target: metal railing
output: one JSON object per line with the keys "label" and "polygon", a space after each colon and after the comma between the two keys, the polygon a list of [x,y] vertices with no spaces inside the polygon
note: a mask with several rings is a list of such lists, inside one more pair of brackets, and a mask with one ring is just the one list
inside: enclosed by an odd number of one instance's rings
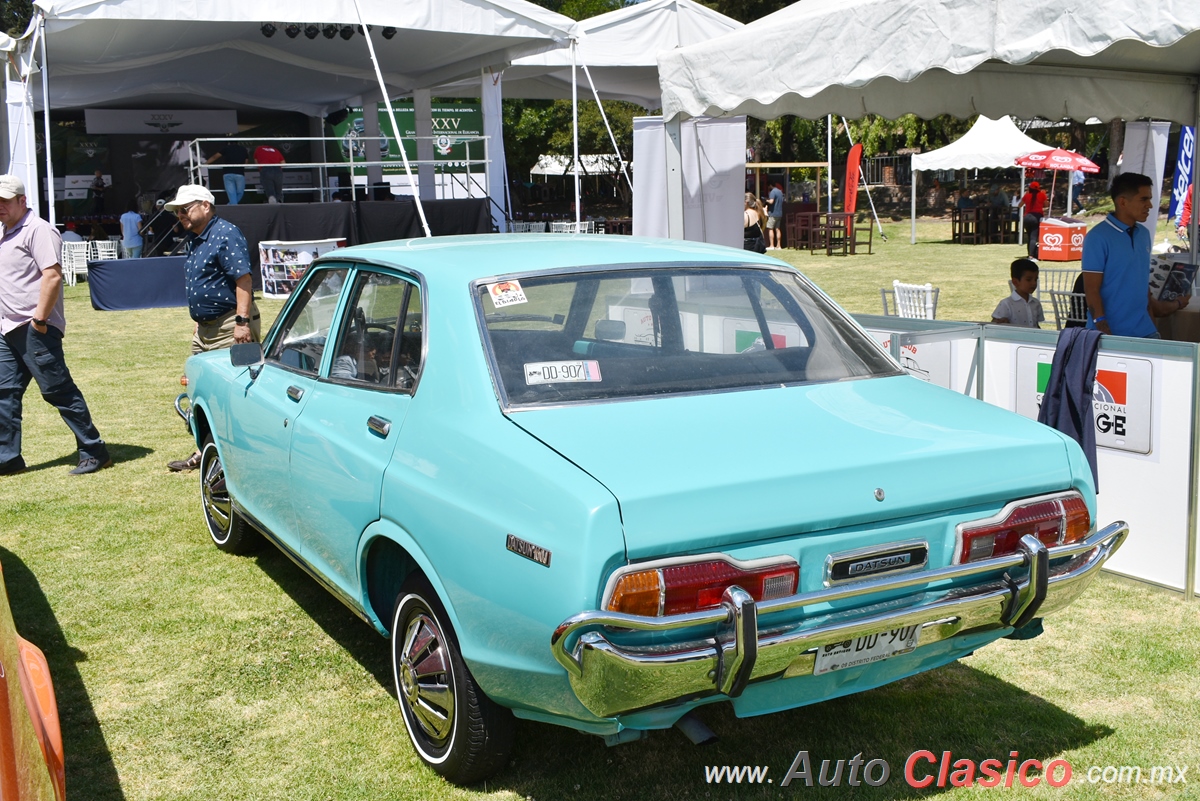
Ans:
{"label": "metal railing", "polygon": [[[284,170],[284,174],[306,172],[310,177],[300,185],[282,186],[283,193],[319,193],[320,201],[331,202],[337,192],[350,191],[352,200],[369,199],[374,188],[366,173],[367,168],[379,167],[393,174],[402,163],[389,159],[368,160],[362,152],[361,137],[271,137],[267,138],[212,137],[194,139],[188,143],[188,170],[191,182],[206,185],[215,194],[225,194],[221,181],[207,181],[210,171],[236,166],[252,172],[264,167],[278,166]],[[454,146],[463,146],[466,158],[451,160],[408,160],[418,183],[421,166],[433,168],[435,198],[465,197],[487,197],[491,165],[488,136],[457,137]],[[260,164],[250,161],[241,165],[226,164],[219,161],[207,166],[203,146],[213,150],[230,143],[239,143],[251,152],[256,144],[307,143],[319,142],[324,153],[330,142],[346,156],[344,161],[291,161],[279,164]],[[330,173],[349,174],[350,186],[329,186]],[[393,184],[385,173],[383,182],[404,190],[409,185],[404,175]],[[401,141],[427,140],[436,147],[440,136],[403,137]],[[290,149],[292,153],[301,152],[305,146]],[[262,192],[260,183],[255,191]],[[253,190],[248,184],[246,193]]]}

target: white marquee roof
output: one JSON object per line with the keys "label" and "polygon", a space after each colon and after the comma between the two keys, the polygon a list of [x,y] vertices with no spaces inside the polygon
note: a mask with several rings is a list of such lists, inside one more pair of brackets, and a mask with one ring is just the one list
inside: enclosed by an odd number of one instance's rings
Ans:
{"label": "white marquee roof", "polygon": [[750,114],[768,120],[787,114],[813,118],[832,113],[858,119],[871,112],[892,119],[909,112],[928,118],[945,112],[963,118],[976,114],[1108,119],[1150,117],[1194,124],[1196,116],[1196,76],[1200,74],[1200,5],[1192,0],[1003,0],[803,0],[718,39],[659,54],[665,117]]}
{"label": "white marquee roof", "polygon": [[[51,107],[57,108],[145,105],[156,107],[197,107],[207,97],[212,107],[255,107],[299,111],[315,117],[346,105],[352,99],[369,102],[381,99],[365,42],[359,34],[349,38],[288,38],[282,28],[285,22],[358,25],[354,0],[39,0],[34,5],[47,15]],[[504,65],[513,59],[566,44],[574,21],[522,0],[359,0],[390,92],[395,96]],[[279,29],[270,39],[263,36],[259,25],[272,20]],[[383,27],[395,27],[398,31],[390,41],[381,36]]]}
{"label": "white marquee roof", "polygon": [[1020,131],[1008,116],[995,120],[981,115],[967,133],[948,146],[926,153],[912,155],[912,170],[985,169],[992,168],[1014,168],[1016,158],[1027,153],[1050,149],[1046,145],[1037,142]]}
{"label": "white marquee roof", "polygon": [[[740,23],[692,0],[645,0],[639,3],[581,21],[578,28],[580,35],[576,58],[579,64],[586,64],[602,99],[626,100],[650,109],[660,108],[661,101],[657,53],[685,45],[708,41],[742,27]],[[506,97],[533,99],[567,99],[571,98],[570,51],[565,48],[516,59],[504,73],[503,90]],[[477,82],[437,90],[438,94],[479,94]],[[590,98],[592,93],[582,69],[577,74],[579,97]]]}

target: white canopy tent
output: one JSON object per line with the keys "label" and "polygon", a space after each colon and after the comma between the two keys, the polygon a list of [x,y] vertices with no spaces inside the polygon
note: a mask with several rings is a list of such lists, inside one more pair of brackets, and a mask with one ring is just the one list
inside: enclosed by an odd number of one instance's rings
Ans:
{"label": "white canopy tent", "polygon": [[[156,0],[37,0],[35,7],[46,15],[51,108],[150,106],[164,108],[196,105],[287,110],[319,117],[350,104],[377,102],[383,99],[360,33],[343,39],[341,28],[359,24],[355,0],[207,0],[203,3]],[[523,0],[428,0],[398,3],[387,0],[357,0],[372,37],[388,92],[393,98],[452,79],[477,77],[483,68],[500,67],[521,56],[566,45],[574,22]],[[313,39],[303,32],[291,39],[284,29],[287,22],[338,29],[332,39],[319,30]],[[278,30],[268,39],[260,27],[271,20]]]}
{"label": "white canopy tent", "polygon": [[[662,106],[657,56],[659,52],[720,37],[743,25],[692,0],[645,0],[638,3],[579,22],[576,59],[580,67],[586,67],[600,99],[629,101],[652,111]],[[518,58],[504,71],[505,96],[524,99],[569,99],[572,95],[571,52],[561,49]],[[477,90],[475,83],[458,84],[438,88],[435,93],[445,96],[463,96]],[[574,77],[579,93],[591,94],[588,77],[580,72]]]}
{"label": "white canopy tent", "polygon": [[[515,58],[568,44],[575,22],[524,0],[428,0],[400,3],[381,0],[207,0],[203,4],[165,0],[35,0],[36,18],[24,38],[32,44],[40,22],[44,33],[41,60],[48,65],[49,85],[35,104],[52,108],[109,107],[274,109],[299,112],[315,119],[337,109],[412,94],[416,100],[418,132],[430,129],[429,94],[421,89],[444,81],[480,75],[481,71],[502,67]],[[503,170],[498,171],[499,188],[488,187],[493,198],[503,192]]]}
{"label": "white canopy tent", "polygon": [[[993,120],[981,114],[970,130],[959,139],[947,146],[927,153],[912,155],[911,160],[913,179],[911,198],[911,210],[912,242],[916,243],[916,202],[918,181],[916,175],[917,171],[972,169],[1014,169],[1017,157],[1028,153],[1046,149],[1045,145],[1030,138],[1020,131],[1008,116]],[[1024,174],[1022,170],[1022,191],[1024,186]]]}
{"label": "white canopy tent", "polygon": [[875,113],[891,119],[910,112],[926,118],[941,114],[1065,118],[1156,118],[1191,123],[1196,119],[1196,78],[1200,71],[1200,6],[1183,0],[1142,3],[1135,0],[1066,0],[1054,3],[1026,0],[986,3],[971,0],[804,0],[719,39],[659,54],[665,117],[750,114],[769,120],[788,113],[813,119],[831,112],[853,118]]}
{"label": "white canopy tent", "polygon": [[[893,119],[909,112],[924,117],[946,114],[1088,119],[1147,118],[1197,125],[1200,107],[1200,7],[1189,0],[1160,0],[1152,4],[1129,0],[1008,0],[998,4],[969,0],[803,0],[721,38],[659,54],[664,116],[674,123],[685,117],[751,115],[770,120],[789,113],[811,119],[831,113],[857,118],[872,113]],[[671,201],[682,203],[680,191],[670,192]]]}

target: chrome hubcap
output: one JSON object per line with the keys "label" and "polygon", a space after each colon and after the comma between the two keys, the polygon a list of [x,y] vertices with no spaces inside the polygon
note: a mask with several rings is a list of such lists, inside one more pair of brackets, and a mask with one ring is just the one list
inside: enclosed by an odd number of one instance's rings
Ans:
{"label": "chrome hubcap", "polygon": [[232,505],[226,485],[223,467],[214,447],[210,445],[203,454],[201,469],[201,489],[204,508],[211,523],[215,528],[214,534],[226,535],[230,528],[232,516]]}
{"label": "chrome hubcap", "polygon": [[408,623],[399,657],[397,671],[398,691],[411,717],[426,737],[436,741],[445,741],[452,732],[455,712],[453,674],[444,637],[435,620],[427,614],[421,612]]}

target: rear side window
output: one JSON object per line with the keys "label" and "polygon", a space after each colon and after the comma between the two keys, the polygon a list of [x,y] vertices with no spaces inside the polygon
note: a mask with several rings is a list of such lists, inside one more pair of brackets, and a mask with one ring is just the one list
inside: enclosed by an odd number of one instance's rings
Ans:
{"label": "rear side window", "polygon": [[846,316],[796,273],[736,267],[659,267],[538,276],[476,285],[476,303],[486,332],[496,379],[508,404],[548,404],[817,382],[895,374],[895,367]]}
{"label": "rear side window", "polygon": [[419,367],[421,334],[421,311],[419,287],[399,277],[378,273],[361,271],[358,276],[342,326],[329,374],[331,380],[371,387],[408,389],[412,387]]}
{"label": "rear side window", "polygon": [[326,269],[306,283],[290,309],[289,315],[276,338],[267,359],[294,370],[315,376],[320,367],[322,356],[330,334],[341,291],[346,281],[347,269]]}

